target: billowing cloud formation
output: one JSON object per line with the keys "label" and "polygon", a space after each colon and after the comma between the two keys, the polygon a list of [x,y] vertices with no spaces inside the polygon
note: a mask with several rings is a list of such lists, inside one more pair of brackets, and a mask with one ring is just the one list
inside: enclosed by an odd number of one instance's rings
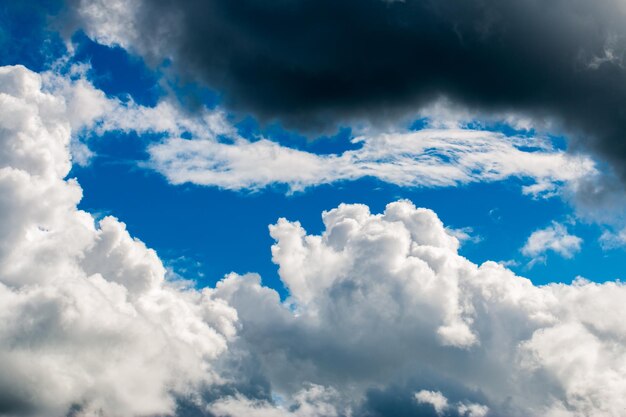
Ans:
{"label": "billowing cloud formation", "polygon": [[[237,309],[241,322],[241,339],[278,394],[287,395],[299,392],[302,381],[332,389],[348,402],[353,415],[397,416],[402,415],[549,416],[618,416],[626,405],[626,349],[621,341],[626,337],[623,319],[626,288],[620,283],[597,284],[579,280],[570,285],[554,284],[538,287],[493,261],[478,266],[457,254],[458,240],[448,234],[435,213],[403,201],[389,204],[383,214],[371,214],[364,205],[342,205],[323,214],[325,229],[321,235],[308,235],[299,223],[282,219],[269,229],[276,242],[271,251],[291,298],[282,306],[275,291],[261,286],[258,277],[231,275],[217,285],[216,293]],[[234,397],[227,402],[230,410],[242,410],[252,404]],[[226,414],[236,416],[247,414],[234,411]]]}
{"label": "billowing cloud formation", "polygon": [[184,0],[132,1],[72,0],[72,27],[81,27],[100,42],[121,44],[157,62],[170,57],[178,70],[223,92],[228,105],[251,111],[262,118],[277,118],[297,126],[331,126],[340,121],[383,119],[414,112],[442,95],[476,110],[522,112],[541,119],[554,116],[568,129],[588,136],[588,143],[612,160],[622,175],[626,173],[626,119],[623,111],[626,100],[626,71],[624,67],[626,8],[621,0],[584,0],[543,2],[508,0],[463,1],[307,0],[269,2],[262,0]]}
{"label": "billowing cloud formation", "polygon": [[21,67],[2,67],[0,75],[0,232],[0,414],[12,416],[114,415],[141,416],[192,412],[212,416],[311,417],[353,415],[395,417],[404,415],[598,417],[619,416],[626,407],[626,328],[624,324],[626,287],[617,281],[599,284],[578,280],[571,285],[555,284],[539,287],[492,261],[478,266],[458,254],[459,243],[433,212],[402,200],[388,205],[383,214],[372,214],[364,205],[342,205],[323,214],[325,229],[321,235],[308,235],[299,223],[280,219],[269,231],[276,241],[271,252],[290,297],[284,302],[255,275],[228,275],[214,289],[188,290],[164,279],[164,269],[156,254],[126,232],[123,224],[109,216],[96,225],[92,216],[76,208],[82,192],[76,181],[64,179],[70,170],[69,142],[72,122],[64,99],[41,91],[41,77]]}
{"label": "billowing cloud formation", "polygon": [[0,232],[0,387],[0,415],[31,415],[64,416],[71,410],[82,415],[149,415],[173,413],[176,397],[216,381],[211,362],[227,349],[227,341],[235,335],[237,313],[223,301],[214,298],[211,290],[182,289],[164,280],[165,270],[156,253],[128,234],[123,223],[108,216],[96,225],[92,216],[75,208],[83,193],[75,180],[64,180],[69,171],[70,116],[63,99],[41,91],[41,77],[21,67],[1,67],[0,73]]}

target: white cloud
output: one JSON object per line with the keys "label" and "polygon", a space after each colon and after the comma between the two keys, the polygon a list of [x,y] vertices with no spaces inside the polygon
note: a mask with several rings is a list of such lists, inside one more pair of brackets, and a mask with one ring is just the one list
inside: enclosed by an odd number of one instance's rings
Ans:
{"label": "white cloud", "polygon": [[438,415],[442,415],[448,408],[449,406],[447,398],[439,391],[435,391],[421,390],[415,394],[415,399],[420,403],[430,404],[435,410]]}
{"label": "white cloud", "polygon": [[452,405],[449,403],[447,398],[439,391],[434,391],[422,390],[414,394],[415,398],[418,403],[431,405],[437,414],[437,415],[441,416],[451,412],[456,412],[459,416],[470,417],[484,417],[489,413],[489,408],[483,405],[474,403],[459,403]]}
{"label": "white cloud", "polygon": [[458,229],[450,228],[446,228],[447,233],[453,236],[458,239],[461,244],[468,242],[473,243],[478,243],[482,241],[482,236],[475,234],[475,233],[472,227],[466,227]]}
{"label": "white cloud", "polygon": [[626,287],[618,282],[596,284],[579,279],[571,285],[553,284],[539,287],[493,261],[477,266],[458,254],[458,240],[449,234],[433,211],[416,208],[406,200],[390,204],[382,214],[371,214],[365,205],[342,205],[323,214],[325,229],[321,235],[308,235],[299,223],[282,219],[269,229],[276,242],[271,252],[291,297],[283,304],[274,291],[261,285],[259,277],[231,275],[218,284],[215,293],[237,309],[242,327],[239,342],[251,353],[254,366],[262,371],[278,395],[288,397],[298,391],[302,381],[332,388],[352,404],[355,415],[376,409],[378,415],[394,415],[420,405],[401,402],[421,391],[439,392],[449,402],[445,412],[450,415],[557,416],[615,416],[626,406],[626,349],[621,342],[626,336],[623,320]]}
{"label": "white cloud", "polygon": [[137,10],[141,5],[139,1],[119,0],[77,0],[74,5],[76,12],[80,17],[81,21],[81,27],[88,32],[90,36],[101,44],[112,45],[118,45],[127,48],[131,46],[137,39],[138,34],[135,29],[136,27]]}
{"label": "white cloud", "polygon": [[572,258],[576,253],[580,251],[581,245],[583,241],[580,237],[570,234],[565,226],[559,223],[553,222],[551,226],[533,232],[527,240],[521,251],[525,256],[534,257],[541,257],[549,251],[556,253],[565,258]]}
{"label": "white cloud", "polygon": [[415,392],[439,393],[446,401],[445,414],[471,417],[540,415],[550,417],[619,416],[626,407],[625,286],[617,281],[598,284],[579,279],[571,285],[555,284],[538,287],[493,261],[478,266],[458,254],[459,242],[432,211],[401,201],[389,204],[382,214],[373,214],[364,205],[342,205],[323,214],[325,229],[321,235],[308,235],[299,223],[280,219],[269,231],[276,241],[271,253],[290,296],[284,303],[273,289],[262,286],[258,275],[228,275],[213,289],[194,290],[165,280],[165,269],[154,251],[130,236],[121,222],[109,216],[96,225],[92,216],[76,207],[82,193],[77,181],[65,178],[70,168],[69,146],[72,122],[63,98],[41,91],[41,77],[21,67],[2,67],[0,71],[0,298],[0,413],[14,416],[43,415],[133,415],[174,414],[179,397],[189,398],[203,412],[219,416],[300,417],[367,415],[395,416],[425,406],[415,401]]}
{"label": "white cloud", "polygon": [[626,246],[626,227],[617,231],[605,230],[600,237],[599,241],[601,245],[604,249],[614,249]]}
{"label": "white cloud", "polygon": [[228,341],[235,335],[237,313],[223,301],[214,298],[211,290],[180,289],[164,280],[165,270],[156,253],[128,234],[123,223],[108,216],[96,225],[92,216],[75,208],[83,193],[76,181],[64,179],[70,168],[69,146],[72,118],[77,116],[62,98],[41,91],[41,76],[18,66],[0,68],[0,230],[2,237],[0,244],[0,410],[2,415],[66,415],[71,408],[83,415],[147,415],[173,413],[175,406],[175,396],[219,380],[212,368],[213,361],[226,350]]}
{"label": "white cloud", "polygon": [[460,415],[466,417],[483,417],[487,416],[489,412],[489,408],[485,406],[480,404],[471,403],[469,404],[458,404],[457,408]]}
{"label": "white cloud", "polygon": [[455,128],[431,129],[412,132],[366,135],[353,139],[360,148],[339,154],[321,155],[286,147],[266,139],[252,141],[236,137],[233,143],[224,143],[209,137],[192,140],[170,138],[149,148],[153,168],[165,175],[174,185],[187,182],[230,189],[258,189],[274,184],[287,184],[292,191],[302,190],[308,187],[345,180],[354,180],[365,177],[374,177],[386,182],[403,186],[442,187],[477,182],[492,182],[514,177],[532,180],[536,186],[525,187],[524,192],[534,194],[553,193],[559,186],[595,172],[594,164],[589,158],[571,155],[554,149],[546,148],[529,151],[523,149],[537,140],[519,137],[509,137],[497,132]]}
{"label": "white cloud", "polygon": [[[493,182],[515,177],[532,182],[523,187],[523,192],[536,196],[553,196],[563,185],[576,184],[581,178],[598,173],[590,157],[570,155],[537,138],[511,137],[493,131],[462,128],[457,121],[442,125],[413,132],[366,132],[352,140],[357,148],[338,154],[321,155],[288,147],[265,138],[251,140],[240,136],[223,111],[203,109],[193,114],[186,113],[176,104],[164,99],[154,107],[140,106],[130,98],[126,101],[108,97],[86,80],[86,67],[73,66],[65,78],[53,72],[44,73],[45,90],[65,98],[68,109],[67,115],[74,134],[72,146],[74,160],[82,164],[88,163],[91,153],[77,137],[88,133],[100,135],[108,131],[115,131],[164,134],[164,140],[147,148],[152,158],[147,165],[162,174],[173,184],[190,183],[236,190],[247,189],[256,190],[276,184],[285,184],[292,191],[339,181],[351,181],[366,177],[373,177],[392,184],[416,187],[443,187],[476,182]],[[187,133],[192,139],[180,138]]]}
{"label": "white cloud", "polygon": [[338,393],[331,389],[309,383],[307,387],[296,393],[293,397],[293,401],[287,406],[276,405],[266,401],[251,400],[242,396],[234,396],[222,398],[212,403],[208,407],[209,411],[217,417],[313,417],[337,417],[349,415],[349,410],[337,409]]}
{"label": "white cloud", "polygon": [[42,74],[44,90],[54,95],[63,97],[67,110],[66,114],[74,134],[90,133],[100,135],[110,131],[146,133],[161,133],[170,136],[179,136],[186,132],[195,137],[208,137],[215,138],[220,135],[232,136],[236,131],[228,122],[224,113],[220,110],[210,111],[206,109],[196,114],[189,114],[167,99],[162,99],[153,107],[139,105],[130,97],[123,101],[118,98],[105,96],[104,92],[94,87],[86,78],[88,67],[81,65],[75,65],[68,68],[67,75],[61,76],[58,72],[50,71]]}

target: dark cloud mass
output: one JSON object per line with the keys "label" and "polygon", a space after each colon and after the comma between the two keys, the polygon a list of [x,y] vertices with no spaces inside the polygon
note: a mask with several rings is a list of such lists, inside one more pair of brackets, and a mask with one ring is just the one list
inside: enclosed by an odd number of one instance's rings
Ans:
{"label": "dark cloud mass", "polygon": [[329,128],[342,121],[357,119],[383,119],[417,111],[422,106],[443,95],[463,105],[482,111],[520,111],[536,117],[554,117],[574,132],[593,138],[594,147],[615,162],[626,161],[626,118],[624,104],[626,97],[626,71],[623,66],[626,29],[623,3],[616,0],[557,0],[548,2],[532,0],[417,0],[395,1],[373,0],[239,0],[155,0],[141,2],[136,11],[132,29],[137,33],[129,43],[138,51],[154,59],[172,57],[178,70],[224,93],[225,100],[233,108],[252,112],[263,119],[279,119],[294,128]]}

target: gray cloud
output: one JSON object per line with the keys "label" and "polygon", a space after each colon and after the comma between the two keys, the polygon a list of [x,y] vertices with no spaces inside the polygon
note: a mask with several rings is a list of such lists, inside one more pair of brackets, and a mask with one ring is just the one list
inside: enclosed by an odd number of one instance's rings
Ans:
{"label": "gray cloud", "polygon": [[519,111],[540,119],[555,118],[565,129],[585,139],[584,143],[608,158],[624,175],[626,119],[626,71],[623,64],[626,30],[625,7],[619,0],[575,1],[454,0],[398,1],[370,0],[303,0],[270,2],[259,0],[230,1],[226,0],[161,0],[137,2],[88,0],[71,0],[72,12],[66,28],[81,27],[101,42],[120,43],[156,62],[170,57],[179,74],[201,81],[223,93],[230,108],[251,111],[262,119],[276,119],[300,128],[327,128],[352,119],[382,120],[414,112],[442,95],[460,104],[481,111]]}

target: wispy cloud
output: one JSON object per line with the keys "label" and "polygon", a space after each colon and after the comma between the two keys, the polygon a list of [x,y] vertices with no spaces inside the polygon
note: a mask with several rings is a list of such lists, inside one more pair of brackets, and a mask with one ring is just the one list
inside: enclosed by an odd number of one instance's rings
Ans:
{"label": "wispy cloud", "polygon": [[559,186],[595,172],[593,161],[586,157],[574,156],[552,148],[526,148],[540,141],[522,137],[509,137],[497,132],[456,128],[435,129],[429,128],[413,132],[364,135],[352,140],[361,147],[340,154],[322,155],[295,149],[264,139],[252,141],[237,137],[233,143],[224,143],[211,138],[190,140],[170,138],[149,148],[152,167],[167,177],[170,182],[177,184],[186,182],[229,189],[259,189],[274,184],[286,184],[293,192],[321,184],[372,177],[392,184],[416,187],[443,187],[476,182],[493,182],[515,177],[532,181],[532,185],[525,187],[523,191],[534,195],[554,190]]}

